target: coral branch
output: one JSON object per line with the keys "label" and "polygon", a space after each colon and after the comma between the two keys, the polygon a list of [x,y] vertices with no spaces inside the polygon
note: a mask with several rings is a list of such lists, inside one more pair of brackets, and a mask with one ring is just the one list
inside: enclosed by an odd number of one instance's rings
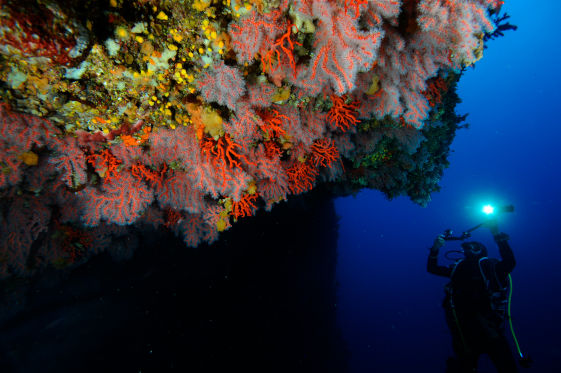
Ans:
{"label": "coral branch", "polygon": [[208,102],[216,102],[226,106],[232,110],[236,110],[236,102],[245,92],[245,82],[237,68],[226,66],[223,61],[213,66],[211,70],[203,73],[197,83],[198,88],[200,89],[204,99]]}
{"label": "coral branch", "polygon": [[325,167],[330,167],[333,162],[339,158],[339,151],[335,146],[333,141],[328,139],[321,139],[316,141],[315,141],[311,148],[312,148],[312,161],[316,167],[320,166]]}
{"label": "coral branch", "polygon": [[105,183],[99,190],[93,187],[88,187],[79,193],[79,198],[82,204],[82,208],[84,212],[82,219],[85,225],[90,226],[96,226],[102,221],[113,223],[120,225],[127,225],[131,224],[139,218],[144,210],[153,202],[153,191],[136,179],[129,172],[121,172],[118,178],[113,179],[112,183]]}
{"label": "coral branch", "polygon": [[359,122],[357,118],[358,114],[356,110],[360,104],[356,101],[347,103],[347,97],[345,96],[341,97],[336,95],[330,95],[333,105],[328,113],[328,118],[331,123],[337,128],[344,132]]}

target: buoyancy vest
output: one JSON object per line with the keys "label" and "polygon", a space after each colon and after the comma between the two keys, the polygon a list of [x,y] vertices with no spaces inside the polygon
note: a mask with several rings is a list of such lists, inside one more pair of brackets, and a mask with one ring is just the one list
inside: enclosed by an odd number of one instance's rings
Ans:
{"label": "buoyancy vest", "polygon": [[[484,301],[492,312],[503,320],[505,319],[507,308],[507,286],[498,277],[495,267],[498,262],[498,259],[490,259],[487,257],[483,257],[477,260],[478,272],[472,273],[468,284],[462,284],[465,286],[470,286],[473,293],[477,294],[478,301]],[[454,291],[458,284],[456,283],[457,279],[458,267],[462,272],[462,267],[468,264],[463,258],[455,263],[450,276],[451,280],[446,286],[446,290],[447,296],[445,300],[445,305],[454,308],[456,307],[455,298],[465,296],[464,294],[455,294]]]}

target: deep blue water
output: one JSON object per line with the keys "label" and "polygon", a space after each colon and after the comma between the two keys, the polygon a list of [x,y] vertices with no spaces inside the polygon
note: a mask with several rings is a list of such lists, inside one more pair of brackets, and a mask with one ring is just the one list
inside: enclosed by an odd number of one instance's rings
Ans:
{"label": "deep blue water", "polygon": [[[535,2],[508,0],[502,9],[511,15],[510,22],[518,26],[518,30],[490,42],[482,60],[466,72],[459,84],[459,94],[463,102],[457,109],[458,114],[468,113],[469,130],[458,130],[449,159],[451,164],[441,182],[442,190],[432,195],[432,202],[424,209],[404,198],[388,201],[377,191],[364,191],[355,197],[343,198],[336,201],[337,214],[341,216],[338,249],[338,321],[351,353],[350,372],[443,372],[446,358],[453,352],[441,305],[446,280],[426,273],[426,258],[434,237],[449,227],[458,233],[481,222],[480,207],[486,202],[513,203],[516,212],[500,217],[499,228],[510,235],[517,262],[513,277],[512,317],[521,348],[532,356],[535,362],[532,372],[561,372],[561,300],[561,246],[559,242],[561,227],[561,151],[560,80],[561,70],[561,33],[558,25],[561,3],[553,0]],[[482,229],[474,232],[473,238],[484,243],[492,256],[498,256],[498,251],[489,232]],[[484,358],[480,364],[482,373],[495,371]],[[441,251],[458,248],[458,244],[448,243]]]}

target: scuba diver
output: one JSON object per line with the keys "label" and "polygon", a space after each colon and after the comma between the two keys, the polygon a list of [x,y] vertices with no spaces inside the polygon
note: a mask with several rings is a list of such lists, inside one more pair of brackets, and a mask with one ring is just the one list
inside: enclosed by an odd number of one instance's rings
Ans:
{"label": "scuba diver", "polygon": [[507,289],[510,279],[509,273],[515,268],[514,254],[508,242],[509,237],[504,233],[499,233],[496,220],[491,220],[474,228],[485,226],[489,228],[499,249],[501,260],[487,258],[487,248],[483,244],[474,241],[461,243],[464,257],[451,266],[438,265],[437,260],[439,250],[447,240],[464,240],[471,235],[466,232],[460,237],[452,237],[450,229],[435,239],[428,258],[427,269],[429,273],[450,278],[450,282],[446,286],[446,296],[443,303],[447,323],[452,335],[453,348],[456,356],[447,360],[447,373],[458,372],[477,372],[477,363],[481,354],[488,354],[499,373],[518,373],[516,362],[505,335],[505,317],[510,318],[507,297]]}

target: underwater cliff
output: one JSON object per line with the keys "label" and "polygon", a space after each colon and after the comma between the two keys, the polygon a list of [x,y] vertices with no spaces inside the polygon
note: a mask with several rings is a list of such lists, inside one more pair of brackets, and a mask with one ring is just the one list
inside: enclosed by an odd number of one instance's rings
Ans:
{"label": "underwater cliff", "polygon": [[272,211],[278,204],[323,185],[335,196],[354,194],[364,188],[380,189],[389,199],[403,194],[426,206],[444,171],[451,142],[464,117],[457,116],[453,110],[459,100],[454,90],[463,70],[482,58],[486,40],[501,32],[499,13],[503,1],[488,0],[457,1],[411,0],[350,1],[282,0],[109,1],[3,0],[0,33],[0,237],[0,278],[31,276],[47,268],[74,268],[103,252],[126,257],[138,246],[137,233],[151,229],[170,231],[191,247],[218,240],[222,233],[260,210]]}

